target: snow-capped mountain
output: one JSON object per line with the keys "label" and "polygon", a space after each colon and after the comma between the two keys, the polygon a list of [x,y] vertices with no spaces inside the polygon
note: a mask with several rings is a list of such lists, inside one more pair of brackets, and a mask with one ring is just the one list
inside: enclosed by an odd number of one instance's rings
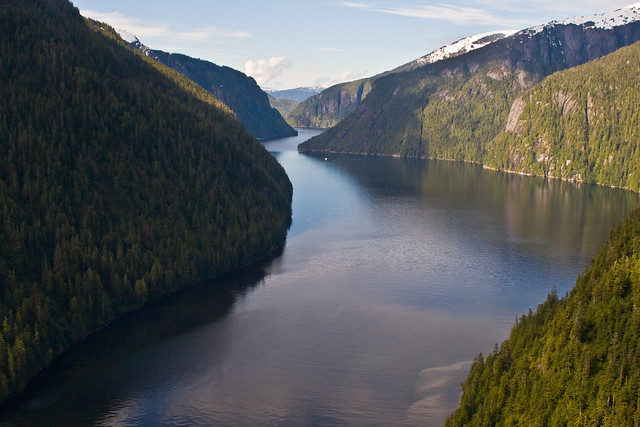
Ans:
{"label": "snow-capped mountain", "polygon": [[616,10],[599,14],[569,18],[559,21],[553,21],[521,30],[505,30],[483,33],[467,37],[445,46],[391,71],[398,72],[410,71],[425,65],[453,57],[465,54],[484,47],[499,40],[522,35],[532,36],[555,27],[569,26],[573,25],[587,29],[611,30],[616,27],[621,27],[635,22],[640,21],[640,2]]}
{"label": "snow-capped mountain", "polygon": [[[620,9],[595,15],[576,17],[532,27],[516,32],[500,32],[463,39],[375,79],[370,92],[350,114],[326,132],[303,144],[302,149],[408,156],[431,156],[451,159],[463,156],[475,161],[474,150],[490,139],[497,128],[489,130],[486,126],[495,118],[485,115],[486,111],[494,111],[500,99],[516,99],[519,93],[534,86],[551,74],[595,60],[624,47],[640,41],[640,2]],[[298,116],[305,117],[329,110],[324,107],[334,100],[323,98],[324,92],[317,97],[325,104],[312,105]],[[455,131],[466,123],[476,127],[462,139]],[[437,100],[446,100],[446,106],[440,105]],[[504,114],[509,114],[508,109],[502,106]],[[424,133],[427,125],[432,133]],[[439,140],[431,134],[441,135]]]}
{"label": "snow-capped mountain", "polygon": [[129,43],[133,43],[138,42],[139,44],[139,39],[134,35],[131,33],[127,31],[122,29],[114,28],[115,30],[118,34],[125,42]]}
{"label": "snow-capped mountain", "polygon": [[628,6],[608,12],[586,16],[581,16],[555,21],[525,29],[483,50],[483,56],[496,57],[509,57],[512,64],[518,68],[528,69],[543,76],[562,69],[582,64],[605,55],[621,47],[640,41],[640,3],[635,3]]}
{"label": "snow-capped mountain", "polygon": [[275,90],[265,89],[266,92],[272,96],[277,99],[290,99],[295,101],[299,103],[310,97],[319,93],[324,89],[324,87],[318,86],[312,86],[310,87],[302,87],[290,89],[282,90]]}
{"label": "snow-capped mountain", "polygon": [[[497,68],[508,70],[518,70],[523,79],[517,83],[522,87],[529,86],[545,76],[559,70],[585,63],[640,40],[640,2],[617,10],[589,16],[576,17],[544,24],[518,31],[506,30],[484,33],[464,38],[387,72],[362,80],[357,89],[362,91],[362,97],[348,91],[348,83],[328,89],[306,101],[289,116],[289,121],[300,127],[311,126],[315,123],[321,123],[325,126],[333,126],[341,120],[340,116],[331,115],[335,105],[339,105],[342,110],[354,111],[370,92],[364,89],[378,86],[383,77],[390,78],[397,74],[398,86],[403,80],[420,79],[419,75],[412,77],[401,77],[404,73],[414,71],[419,74],[448,75],[455,71],[463,74],[481,69],[484,64],[495,63]],[[391,95],[380,98],[388,102]]]}
{"label": "snow-capped mountain", "polygon": [[464,54],[483,47],[498,40],[508,37],[518,32],[518,30],[504,30],[500,31],[496,31],[483,33],[463,38],[449,45],[444,46],[432,52],[406,64],[391,71],[398,72],[410,71],[416,68],[455,56]]}
{"label": "snow-capped mountain", "polygon": [[616,10],[595,15],[575,17],[559,21],[552,21],[546,24],[536,26],[523,30],[523,32],[530,33],[537,33],[542,31],[546,28],[557,25],[573,25],[609,30],[615,27],[623,26],[640,20],[640,2],[638,2]]}
{"label": "snow-capped mountain", "polygon": [[466,53],[476,49],[482,48],[490,43],[511,35],[517,32],[516,30],[505,30],[503,31],[489,32],[464,38],[447,46],[442,47],[435,51],[416,60],[418,64],[422,65],[435,62],[444,59],[457,55]]}

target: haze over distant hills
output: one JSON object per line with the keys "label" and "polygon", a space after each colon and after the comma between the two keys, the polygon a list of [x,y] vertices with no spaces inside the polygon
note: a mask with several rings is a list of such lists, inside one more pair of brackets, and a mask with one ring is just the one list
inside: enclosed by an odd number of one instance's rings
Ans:
{"label": "haze over distant hills", "polygon": [[302,87],[290,89],[280,90],[265,90],[268,94],[277,99],[289,99],[295,101],[299,103],[314,95],[320,93],[324,88],[320,86],[312,86],[308,87]]}
{"label": "haze over distant hills", "polygon": [[272,107],[278,110],[283,117],[287,118],[290,113],[297,107],[299,103],[316,94],[321,92],[324,88],[317,86],[311,87],[302,87],[284,90],[272,90],[266,89],[266,91],[269,96],[269,100]]}

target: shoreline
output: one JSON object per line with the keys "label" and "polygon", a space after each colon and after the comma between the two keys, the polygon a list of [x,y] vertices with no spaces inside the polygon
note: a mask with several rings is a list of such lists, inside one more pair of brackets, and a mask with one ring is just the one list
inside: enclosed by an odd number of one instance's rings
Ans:
{"label": "shoreline", "polygon": [[631,192],[640,195],[640,192],[627,187],[620,186],[598,182],[593,182],[572,178],[559,177],[551,175],[541,175],[533,173],[499,168],[487,165],[479,161],[441,158],[424,156],[403,156],[399,154],[366,153],[360,152],[352,152],[329,150],[322,150],[302,149],[298,148],[299,153],[327,154],[349,155],[375,157],[383,157],[442,161],[464,163],[475,164],[480,166],[484,169],[493,171],[530,177],[534,177],[546,179],[558,180],[570,183],[590,185],[594,185],[614,189],[619,189]]}

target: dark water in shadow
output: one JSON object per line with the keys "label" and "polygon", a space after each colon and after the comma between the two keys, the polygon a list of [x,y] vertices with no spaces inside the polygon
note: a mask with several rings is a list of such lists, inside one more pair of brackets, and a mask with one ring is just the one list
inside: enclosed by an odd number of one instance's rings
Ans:
{"label": "dark water in shadow", "polygon": [[196,286],[119,321],[73,348],[33,384],[29,392],[3,409],[0,421],[12,425],[438,425],[457,404],[459,386],[474,356],[506,338],[516,316],[541,302],[554,285],[562,296],[574,283],[613,227],[639,205],[637,195],[623,191],[487,171],[474,164],[349,156],[320,157],[296,153],[296,144],[312,133],[301,129],[300,137],[263,143],[285,167],[294,185],[294,216],[286,247],[278,258],[211,283]]}

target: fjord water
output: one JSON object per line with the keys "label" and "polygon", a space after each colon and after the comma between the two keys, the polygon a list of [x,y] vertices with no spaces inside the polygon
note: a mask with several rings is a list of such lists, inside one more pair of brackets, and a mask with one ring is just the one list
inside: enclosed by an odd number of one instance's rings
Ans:
{"label": "fjord water", "polygon": [[297,153],[296,144],[318,132],[301,130],[298,137],[263,142],[285,168],[294,186],[293,221],[285,249],[278,257],[216,281],[195,286],[118,321],[71,349],[38,378],[24,396],[5,406],[0,421],[18,425],[358,425],[438,425],[457,406],[461,383],[476,353],[487,353],[507,336],[516,317],[539,304],[554,287],[564,296],[607,237],[611,227],[640,205],[637,195],[626,191],[488,171],[477,165],[437,161],[331,155],[317,156]]}

